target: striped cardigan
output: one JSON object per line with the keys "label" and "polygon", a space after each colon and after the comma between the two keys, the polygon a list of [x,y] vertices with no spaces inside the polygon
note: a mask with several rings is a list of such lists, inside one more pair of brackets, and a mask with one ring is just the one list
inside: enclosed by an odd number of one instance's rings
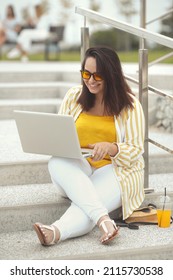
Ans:
{"label": "striped cardigan", "polygon": [[[116,142],[118,146],[118,152],[115,157],[111,157],[113,167],[116,175],[120,183],[121,188],[122,204],[122,209],[123,219],[125,219],[136,209],[141,205],[144,199],[144,161],[142,155],[144,151],[143,149],[144,143],[144,117],[142,108],[140,103],[136,97],[133,97],[134,101],[134,109],[130,109],[124,110],[117,118],[115,115],[114,119],[117,137]],[[70,89],[65,96],[60,108],[59,114],[67,114],[73,115],[75,122],[82,111],[81,105],[77,103],[77,100],[80,94],[81,94],[82,86],[78,86]]]}

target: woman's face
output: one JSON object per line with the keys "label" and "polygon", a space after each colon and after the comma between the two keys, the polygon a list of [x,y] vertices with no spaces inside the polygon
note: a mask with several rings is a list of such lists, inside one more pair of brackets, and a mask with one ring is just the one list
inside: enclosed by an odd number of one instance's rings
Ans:
{"label": "woman's face", "polygon": [[[92,75],[89,80],[83,79],[83,80],[85,84],[91,93],[95,94],[96,95],[103,95],[104,89],[104,80],[96,81]],[[89,71],[91,74],[97,72],[96,61],[96,59],[92,57],[88,57],[86,60],[84,67],[85,72],[86,71]]]}
{"label": "woman's face", "polygon": [[13,16],[13,12],[11,7],[7,7],[7,16]]}

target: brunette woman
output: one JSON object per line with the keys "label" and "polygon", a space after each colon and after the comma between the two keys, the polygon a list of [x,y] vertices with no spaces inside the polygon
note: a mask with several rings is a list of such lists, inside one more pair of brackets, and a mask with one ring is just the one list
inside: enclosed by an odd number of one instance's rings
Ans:
{"label": "brunette woman", "polygon": [[71,205],[60,219],[56,221],[51,225],[44,225],[41,223],[35,223],[34,228],[42,245],[48,245],[55,244],[66,239],[81,236],[88,233],[97,225],[102,233],[100,240],[102,244],[108,243],[116,237],[119,229],[113,220],[109,217],[109,213],[122,206],[122,215],[124,220],[136,209],[141,205],[144,199],[144,161],[142,156],[143,152],[144,138],[144,117],[141,105],[137,98],[134,96],[124,77],[120,61],[116,52],[112,49],[104,47],[96,47],[87,49],[82,65],[81,74],[83,81],[82,85],[74,87],[68,91],[62,103],[59,114],[73,115],[75,121],[81,148],[92,148],[92,157],[82,161],[74,159],[52,157],[50,160],[48,166],[52,181],[59,189],[63,195],[68,197],[71,201]]}

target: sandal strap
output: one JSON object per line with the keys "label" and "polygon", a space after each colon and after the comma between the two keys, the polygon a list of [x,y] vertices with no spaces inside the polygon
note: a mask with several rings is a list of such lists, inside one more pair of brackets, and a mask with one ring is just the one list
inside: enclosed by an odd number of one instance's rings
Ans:
{"label": "sandal strap", "polygon": [[116,224],[114,220],[106,219],[104,220],[100,223],[99,227],[102,227],[105,233],[107,234],[108,232],[108,230],[105,224],[107,222],[111,222],[116,230],[117,228]]}
{"label": "sandal strap", "polygon": [[44,228],[52,231],[53,233],[53,238],[51,242],[50,241],[49,245],[54,244],[56,243],[55,239],[56,241],[56,233],[55,226],[53,225],[47,226],[49,225],[42,225],[42,228]]}
{"label": "sandal strap", "polygon": [[53,234],[53,239],[51,243],[49,244],[55,244],[56,243],[55,239],[56,241],[56,233],[55,226],[53,225],[49,226],[52,228]]}

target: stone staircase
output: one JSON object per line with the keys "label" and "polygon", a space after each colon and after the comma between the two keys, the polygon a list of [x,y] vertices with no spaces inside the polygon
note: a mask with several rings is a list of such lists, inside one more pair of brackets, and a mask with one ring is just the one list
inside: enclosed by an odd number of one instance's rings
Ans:
{"label": "stone staircase", "polygon": [[[24,66],[26,67],[21,67],[19,63],[14,63],[11,68],[11,63],[2,63],[0,68],[4,70],[1,71],[0,84],[0,119],[13,119],[13,109],[39,111],[56,113],[60,105],[62,97],[63,97],[65,92],[72,86],[79,82],[80,78],[78,72],[79,64],[77,63],[73,65],[67,63],[63,64],[56,69],[51,63],[43,64],[28,64]],[[63,66],[65,68],[65,72],[63,71]],[[62,66],[62,72],[61,70],[61,66]]]}
{"label": "stone staircase", "polygon": [[[32,229],[32,224],[37,221],[49,224],[62,215],[69,205],[70,202],[60,196],[56,188],[51,182],[47,167],[49,156],[27,154],[22,151],[18,134],[13,116],[13,110],[17,109],[39,111],[56,113],[63,97],[68,88],[80,82],[79,72],[80,68],[79,63],[29,63],[25,64],[17,63],[8,63],[2,62],[0,66],[0,183],[0,259],[148,259],[172,259],[173,255],[172,225],[169,229],[161,229],[156,226],[141,226],[139,230],[130,230],[127,228],[121,228],[119,235],[111,245],[104,246],[99,243],[99,238],[100,234],[97,228],[88,235],[63,242],[56,246],[47,248],[40,246],[36,236]],[[151,188],[154,188],[154,192],[146,195],[146,205],[150,202],[155,202],[158,195],[162,193],[165,185],[170,196],[173,197],[173,159],[165,152],[159,150],[152,145],[150,147],[150,169],[149,184]],[[151,127],[150,133],[153,140],[162,139],[162,143],[173,149],[172,134],[163,132]],[[125,70],[132,69],[129,65],[125,65]]]}

